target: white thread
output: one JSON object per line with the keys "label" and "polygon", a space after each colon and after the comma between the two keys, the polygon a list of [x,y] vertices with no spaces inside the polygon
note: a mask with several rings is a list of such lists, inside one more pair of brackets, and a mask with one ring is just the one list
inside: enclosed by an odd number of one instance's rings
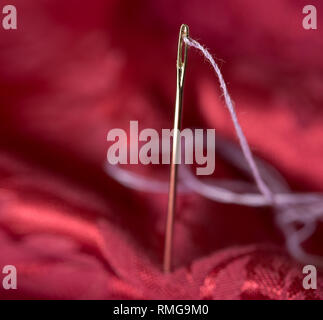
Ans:
{"label": "white thread", "polygon": [[[138,174],[122,168],[116,165],[112,165],[107,162],[105,165],[105,170],[108,175],[113,178],[126,187],[136,190],[145,192],[154,193],[168,193],[169,184],[168,182],[164,182],[154,179],[144,177]],[[187,193],[190,189],[182,184],[178,185],[179,192],[183,192]]]}
{"label": "white thread", "polygon": [[[259,189],[269,203],[278,211],[280,215],[295,219],[295,221],[300,221],[297,219],[299,208],[292,208],[287,204],[277,203],[275,196],[264,181],[261,176],[252,154],[248,143],[238,121],[232,101],[227,89],[225,82],[219,68],[208,50],[195,40],[188,37],[184,37],[183,40],[187,45],[194,47],[202,52],[205,57],[211,64],[217,76],[224,95],[226,107],[227,107],[230,113],[243,154],[250,167],[252,174]],[[315,232],[315,219],[317,219],[317,213],[322,216],[323,210],[323,206],[321,202],[319,212],[308,209],[307,216],[302,215],[301,221],[305,224],[299,231],[292,224],[288,225],[281,222],[279,216],[276,220],[286,237],[287,247],[292,255],[299,260],[315,261],[316,265],[323,266],[323,258],[307,254],[301,247],[301,243],[310,237]]]}

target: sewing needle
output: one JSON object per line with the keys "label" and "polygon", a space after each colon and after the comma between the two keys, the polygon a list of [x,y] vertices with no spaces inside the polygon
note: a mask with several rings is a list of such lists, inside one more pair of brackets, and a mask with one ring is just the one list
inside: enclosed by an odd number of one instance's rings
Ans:
{"label": "sewing needle", "polygon": [[[169,273],[171,269],[172,247],[173,235],[174,217],[174,213],[176,205],[177,168],[180,151],[180,135],[182,107],[183,89],[186,65],[187,57],[187,45],[182,38],[189,36],[189,27],[183,23],[180,28],[178,44],[177,61],[177,80],[176,93],[173,138],[172,156],[170,166],[170,178],[169,191],[168,204],[166,228],[164,256],[164,263],[163,268],[165,273]],[[184,47],[184,55],[183,52],[183,45]]]}

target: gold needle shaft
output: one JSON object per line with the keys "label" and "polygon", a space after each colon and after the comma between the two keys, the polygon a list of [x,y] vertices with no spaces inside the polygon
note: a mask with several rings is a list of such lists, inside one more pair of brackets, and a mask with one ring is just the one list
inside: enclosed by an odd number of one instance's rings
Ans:
{"label": "gold needle shaft", "polygon": [[[167,216],[165,241],[164,256],[164,263],[163,268],[165,273],[170,272],[171,268],[172,248],[173,236],[174,214],[176,203],[177,170],[177,168],[180,150],[180,135],[182,107],[183,89],[186,65],[187,57],[187,45],[184,41],[183,38],[189,35],[189,29],[187,25],[183,24],[180,29],[178,42],[177,63],[177,84],[176,89],[175,112],[174,122],[172,154],[170,168],[170,179],[169,192]],[[183,51],[183,45],[184,47],[184,54]]]}

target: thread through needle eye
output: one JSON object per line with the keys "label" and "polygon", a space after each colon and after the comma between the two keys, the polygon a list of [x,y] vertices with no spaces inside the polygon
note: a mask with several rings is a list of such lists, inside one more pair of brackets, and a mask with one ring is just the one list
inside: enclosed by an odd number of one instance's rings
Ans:
{"label": "thread through needle eye", "polygon": [[189,27],[183,23],[180,28],[178,44],[177,59],[177,81],[176,90],[175,111],[174,120],[172,153],[170,167],[170,176],[169,191],[167,215],[165,239],[163,269],[165,273],[171,272],[172,256],[173,231],[174,227],[174,216],[176,204],[177,174],[177,168],[179,163],[180,145],[180,136],[182,108],[183,92],[184,81],[187,58],[187,45],[184,41],[184,37],[189,37]]}

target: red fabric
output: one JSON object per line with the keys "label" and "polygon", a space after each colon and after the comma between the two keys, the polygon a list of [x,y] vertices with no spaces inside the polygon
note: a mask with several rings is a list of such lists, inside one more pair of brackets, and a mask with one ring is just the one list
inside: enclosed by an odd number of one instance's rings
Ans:
{"label": "red fabric", "polygon": [[[308,1],[258,1],[254,0],[208,1],[112,1],[95,0],[82,2],[73,0],[31,1],[11,1],[18,9],[18,31],[0,31],[0,176],[0,268],[9,264],[18,267],[18,289],[6,291],[0,287],[0,298],[41,299],[187,299],[320,299],[323,295],[323,282],[319,274],[317,290],[304,290],[302,286],[302,267],[290,258],[284,248],[284,239],[275,225],[273,213],[268,209],[255,209],[214,203],[195,195],[179,197],[174,240],[174,273],[167,275],[161,274],[166,206],[167,197],[147,194],[126,189],[108,177],[103,170],[107,149],[106,134],[112,128],[128,128],[130,120],[138,120],[141,128],[167,128],[171,127],[175,86],[175,63],[178,31],[181,23],[189,24],[192,38],[197,38],[226,63],[219,62],[237,109],[239,118],[254,152],[273,164],[286,178],[295,191],[323,191],[323,125],[322,101],[323,63],[321,50],[323,43],[322,29],[319,20],[317,30],[306,31],[302,27],[302,9]],[[185,88],[184,127],[216,128],[217,133],[235,140],[231,122],[219,93],[215,77],[197,53],[190,49]],[[215,177],[235,178],[240,174],[217,158]],[[322,239],[319,227],[316,234],[305,246],[318,253]],[[312,1],[319,14],[323,9],[320,1]],[[147,175],[152,174],[151,168],[143,168]]]}

